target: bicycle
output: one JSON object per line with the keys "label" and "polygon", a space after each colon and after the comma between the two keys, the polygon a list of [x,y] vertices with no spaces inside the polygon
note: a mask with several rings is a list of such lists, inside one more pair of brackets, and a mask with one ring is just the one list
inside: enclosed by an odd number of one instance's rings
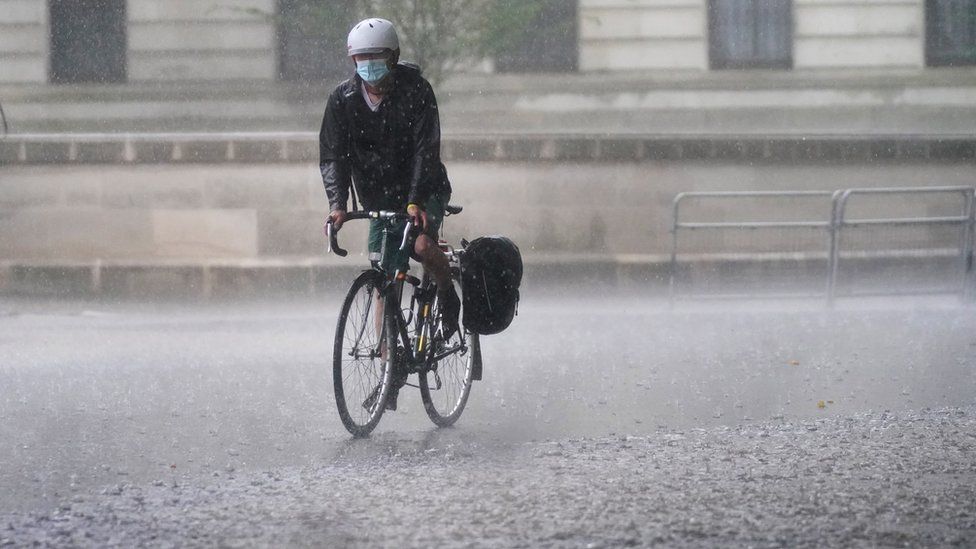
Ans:
{"label": "bicycle", "polygon": [[[444,337],[435,281],[426,272],[421,279],[408,274],[406,269],[387,273],[380,261],[372,260],[370,268],[362,272],[353,282],[342,305],[336,330],[333,354],[333,380],[337,408],[344,426],[355,437],[366,437],[377,425],[387,407],[387,401],[393,391],[408,386],[419,388],[426,413],[438,427],[447,427],[457,422],[466,405],[473,380],[480,379],[481,359],[478,335],[467,331],[461,326],[449,337]],[[358,211],[347,214],[346,222],[361,219],[385,220],[380,257],[386,257],[387,237],[399,222],[404,222],[400,250],[408,250],[415,238],[412,223],[405,213],[382,211]],[[460,261],[465,243],[462,239],[462,249],[457,249],[442,241],[438,243],[449,259],[452,281],[459,287]],[[326,225],[329,241],[329,251],[343,258],[348,253],[338,245],[337,233],[330,220]],[[408,308],[403,306],[405,283],[411,291]],[[445,216],[460,213],[461,207],[446,206]],[[418,374],[417,386],[407,382],[411,374]]]}

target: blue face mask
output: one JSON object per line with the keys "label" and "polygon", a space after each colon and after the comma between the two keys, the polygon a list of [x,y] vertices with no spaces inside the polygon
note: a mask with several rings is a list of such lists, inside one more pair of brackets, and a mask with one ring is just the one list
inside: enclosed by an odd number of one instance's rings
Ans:
{"label": "blue face mask", "polygon": [[368,84],[375,85],[384,79],[390,73],[386,59],[381,58],[356,61],[356,73]]}

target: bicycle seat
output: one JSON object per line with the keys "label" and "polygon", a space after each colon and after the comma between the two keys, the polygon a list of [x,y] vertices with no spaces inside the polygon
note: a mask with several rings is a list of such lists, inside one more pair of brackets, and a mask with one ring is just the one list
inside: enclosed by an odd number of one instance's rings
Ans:
{"label": "bicycle seat", "polygon": [[447,204],[445,208],[446,215],[455,215],[461,213],[464,207],[455,205]]}

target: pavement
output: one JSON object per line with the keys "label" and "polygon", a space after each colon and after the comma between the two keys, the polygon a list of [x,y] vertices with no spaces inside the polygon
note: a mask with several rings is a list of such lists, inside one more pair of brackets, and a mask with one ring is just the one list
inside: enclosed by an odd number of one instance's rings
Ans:
{"label": "pavement", "polygon": [[0,452],[0,545],[21,546],[480,546],[967,546],[976,543],[976,317],[953,299],[901,298],[844,300],[831,312],[818,301],[742,301],[669,305],[651,295],[575,286],[527,293],[512,328],[482,342],[486,368],[457,427],[437,430],[428,422],[419,398],[401,398],[399,410],[384,417],[372,438],[354,441],[345,433],[334,410],[329,381],[330,344],[340,289],[314,299],[223,303],[50,300],[4,298],[0,303]]}
{"label": "pavement", "polygon": [[435,432],[421,440],[391,436],[349,444],[319,465],[302,468],[272,468],[255,474],[220,473],[199,484],[163,481],[141,486],[120,483],[93,496],[72,498],[49,513],[20,518],[0,531],[0,545],[87,546],[499,547],[620,547],[641,546],[716,547],[971,546],[976,539],[976,406],[896,414],[878,413],[812,421],[662,432],[651,436],[609,436],[520,444],[495,444],[474,440],[452,431]]}

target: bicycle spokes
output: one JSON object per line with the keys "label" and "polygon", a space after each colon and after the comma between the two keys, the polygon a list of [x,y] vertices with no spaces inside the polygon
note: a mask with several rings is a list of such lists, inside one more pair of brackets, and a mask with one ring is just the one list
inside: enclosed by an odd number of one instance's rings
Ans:
{"label": "bicycle spokes", "polygon": [[339,414],[346,428],[355,436],[364,436],[372,430],[382,415],[391,377],[392,363],[386,350],[391,344],[390,329],[384,324],[379,287],[383,281],[377,273],[365,272],[355,281],[344,302],[337,328],[333,364],[333,381]]}

